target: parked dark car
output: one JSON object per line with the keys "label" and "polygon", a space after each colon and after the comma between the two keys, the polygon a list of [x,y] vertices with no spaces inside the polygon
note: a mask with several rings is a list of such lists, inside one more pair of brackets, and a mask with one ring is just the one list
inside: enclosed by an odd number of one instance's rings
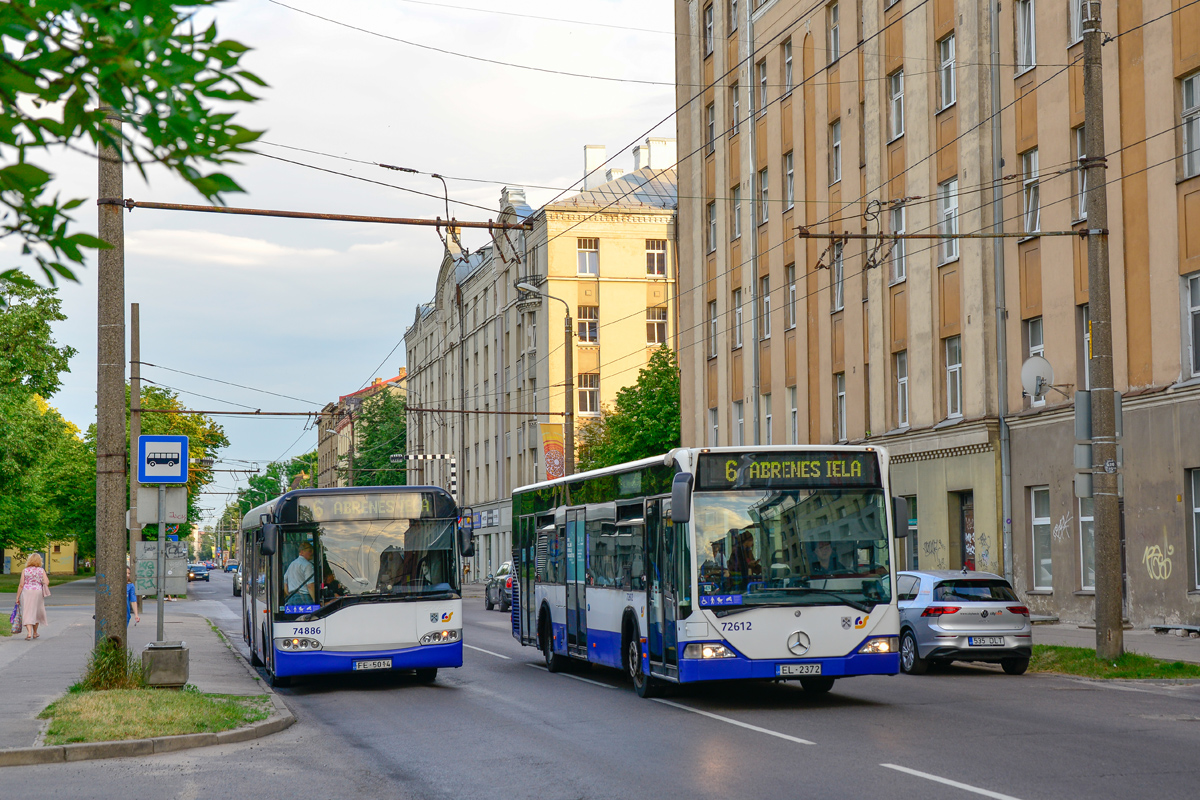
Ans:
{"label": "parked dark car", "polygon": [[493,610],[498,604],[501,611],[507,611],[511,608],[512,588],[511,562],[504,562],[494,575],[489,575],[485,587],[485,606],[487,610]]}
{"label": "parked dark car", "polygon": [[188,582],[202,580],[210,583],[210,575],[207,567],[203,564],[196,563],[188,566]]}
{"label": "parked dark car", "polygon": [[242,574],[235,564],[235,567],[233,571],[233,596],[237,597],[242,595]]}

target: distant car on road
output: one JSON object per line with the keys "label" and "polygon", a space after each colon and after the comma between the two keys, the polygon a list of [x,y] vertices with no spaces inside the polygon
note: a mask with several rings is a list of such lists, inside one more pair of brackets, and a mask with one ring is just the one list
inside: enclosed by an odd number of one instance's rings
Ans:
{"label": "distant car on road", "polygon": [[202,580],[210,583],[210,575],[207,567],[203,564],[198,563],[188,565],[188,582]]}
{"label": "distant car on road", "polygon": [[948,663],[956,660],[997,663],[1010,675],[1022,675],[1027,669],[1032,650],[1030,610],[1021,603],[1007,580],[992,573],[962,571],[905,571],[897,573],[897,591],[901,622],[900,656],[902,671],[916,675],[924,674],[931,663]]}
{"label": "distant car on road", "polygon": [[224,572],[234,572],[238,571],[238,562],[230,561],[224,567]]}
{"label": "distant car on road", "polygon": [[485,587],[485,606],[487,610],[492,610],[498,604],[501,611],[507,611],[511,608],[512,594],[512,588],[511,561],[502,564],[494,575],[489,575]]}
{"label": "distant car on road", "polygon": [[236,568],[236,564],[233,573],[232,579],[233,587],[233,596],[240,597],[242,593],[242,575],[241,570]]}

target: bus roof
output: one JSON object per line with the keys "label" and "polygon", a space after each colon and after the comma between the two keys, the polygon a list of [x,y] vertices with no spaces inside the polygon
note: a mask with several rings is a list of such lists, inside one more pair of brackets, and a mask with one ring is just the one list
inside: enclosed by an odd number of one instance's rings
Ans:
{"label": "bus roof", "polygon": [[273,519],[279,507],[287,500],[294,497],[319,495],[323,496],[343,494],[367,494],[429,492],[441,493],[454,505],[454,500],[444,488],[437,486],[419,486],[370,486],[307,488],[291,490],[256,507],[249,510],[242,519],[240,529],[245,530],[257,527],[262,514],[269,514]]}

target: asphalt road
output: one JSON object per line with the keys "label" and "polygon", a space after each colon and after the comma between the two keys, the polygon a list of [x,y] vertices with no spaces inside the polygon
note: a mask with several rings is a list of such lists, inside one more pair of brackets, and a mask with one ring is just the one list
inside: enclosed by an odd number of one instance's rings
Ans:
{"label": "asphalt road", "polygon": [[[506,613],[484,611],[482,599],[468,598],[465,615],[466,664],[459,670],[442,670],[432,686],[401,677],[359,676],[316,681],[280,691],[300,721],[288,731],[254,743],[145,758],[5,769],[0,774],[6,796],[70,798],[74,797],[453,798],[824,798],[916,797],[929,798],[1098,798],[1195,797],[1200,783],[1200,686],[1092,682],[1041,675],[1011,677],[989,667],[954,667],[921,677],[861,678],[840,681],[829,695],[813,696],[791,684],[692,687],[657,702],[638,699],[620,674],[603,668],[553,676],[541,669],[539,654],[511,639]],[[188,587],[195,606],[240,641],[239,602],[231,597],[229,576],[218,574],[209,582]]]}

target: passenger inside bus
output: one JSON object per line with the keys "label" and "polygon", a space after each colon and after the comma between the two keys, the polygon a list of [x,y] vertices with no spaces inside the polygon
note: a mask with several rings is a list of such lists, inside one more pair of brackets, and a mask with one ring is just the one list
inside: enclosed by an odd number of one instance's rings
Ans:
{"label": "passenger inside bus", "polygon": [[817,541],[813,547],[813,557],[811,561],[811,575],[829,575],[854,571],[846,565],[835,550],[832,542],[827,540]]}

